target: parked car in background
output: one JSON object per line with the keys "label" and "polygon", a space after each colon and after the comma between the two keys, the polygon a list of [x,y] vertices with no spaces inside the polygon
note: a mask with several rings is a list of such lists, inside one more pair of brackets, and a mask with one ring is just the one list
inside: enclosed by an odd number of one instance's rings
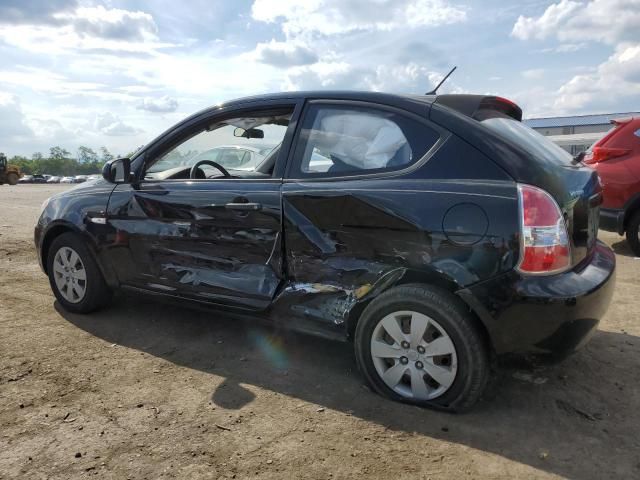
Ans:
{"label": "parked car in background", "polygon": [[46,179],[44,175],[38,174],[34,174],[32,177],[31,183],[41,184],[46,183]]}
{"label": "parked car in background", "polygon": [[[108,305],[114,289],[148,294],[187,305],[204,306],[330,338],[352,341],[360,371],[374,390],[393,399],[417,405],[453,410],[466,410],[480,397],[489,378],[491,358],[512,353],[563,357],[586,343],[608,307],[614,288],[615,254],[597,238],[601,189],[596,172],[574,160],[567,152],[521,123],[522,111],[515,103],[499,97],[478,95],[407,96],[368,92],[333,92],[321,91],[259,96],[230,102],[200,112],[173,127],[130,158],[107,162],[102,179],[54,196],[45,203],[34,232],[38,257],[61,308],[83,314]],[[252,170],[228,168],[208,157],[181,167],[163,161],[233,143],[238,127],[248,131],[241,144],[267,137],[277,146]]]}
{"label": "parked car in background", "polygon": [[87,176],[85,175],[78,175],[74,177],[73,178],[73,183],[82,183],[86,181],[87,180]]}
{"label": "parked car in background", "polygon": [[74,183],[74,177],[69,176],[65,176],[61,178],[60,183]]}
{"label": "parked car in background", "polygon": [[47,181],[47,183],[60,183],[61,177],[57,176],[51,176]]}
{"label": "parked car in background", "polygon": [[592,145],[583,158],[583,162],[595,169],[598,173],[602,182],[603,190],[603,203],[600,215],[600,228],[622,235],[626,233],[627,242],[636,256],[640,256],[640,118],[626,118],[612,121],[613,127],[605,136]]}
{"label": "parked car in background", "polygon": [[102,178],[102,176],[98,174],[94,175],[89,175],[87,178],[88,182],[90,179],[91,181],[96,180],[98,180]]}
{"label": "parked car in background", "polygon": [[18,183],[24,183],[24,184],[28,183],[32,183],[33,179],[33,175],[23,175],[18,181]]}

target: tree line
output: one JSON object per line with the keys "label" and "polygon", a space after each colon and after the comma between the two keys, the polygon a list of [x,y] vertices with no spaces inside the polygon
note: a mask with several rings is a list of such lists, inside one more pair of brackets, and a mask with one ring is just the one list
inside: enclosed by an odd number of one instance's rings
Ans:
{"label": "tree line", "polygon": [[105,147],[101,147],[98,152],[88,147],[84,146],[79,146],[76,156],[72,156],[71,152],[58,146],[50,147],[48,157],[40,152],[34,153],[30,159],[24,156],[16,155],[8,159],[8,163],[18,166],[23,174],[47,174],[61,176],[67,176],[95,174],[100,172],[104,163],[116,157]]}

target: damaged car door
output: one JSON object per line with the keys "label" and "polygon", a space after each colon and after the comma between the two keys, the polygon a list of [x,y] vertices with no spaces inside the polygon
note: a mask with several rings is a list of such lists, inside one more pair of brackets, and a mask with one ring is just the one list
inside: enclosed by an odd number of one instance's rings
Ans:
{"label": "damaged car door", "polygon": [[[439,143],[440,133],[422,119],[410,117],[393,109],[354,102],[313,100],[305,108],[283,188],[284,223],[286,250],[287,286],[274,307],[284,315],[305,319],[313,323],[338,330],[342,327],[355,304],[401,277],[409,261],[420,263],[431,243],[430,232],[438,226],[422,225],[430,219],[422,213],[425,199],[412,193],[411,177],[405,172],[419,162]],[[398,170],[404,170],[404,177],[397,178]]]}
{"label": "damaged car door", "polygon": [[[184,132],[181,139],[169,138],[140,165],[139,183],[117,185],[109,202],[107,221],[114,231],[114,242],[109,248],[111,261],[121,284],[219,304],[260,310],[268,306],[280,283],[282,270],[281,205],[281,179],[272,173],[293,112],[293,106],[284,106],[274,110],[244,112],[230,118],[228,113],[222,118],[213,118]],[[273,152],[254,170],[233,170],[203,156],[202,152],[213,151],[220,145],[234,143],[247,146],[270,145]]]}

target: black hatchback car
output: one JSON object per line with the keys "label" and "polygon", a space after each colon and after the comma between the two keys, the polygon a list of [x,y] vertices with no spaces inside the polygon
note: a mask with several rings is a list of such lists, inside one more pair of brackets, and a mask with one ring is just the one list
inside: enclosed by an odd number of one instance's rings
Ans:
{"label": "black hatchback car", "polygon": [[[49,198],[34,231],[39,257],[59,304],[71,312],[88,313],[107,304],[116,288],[139,292],[256,318],[317,335],[353,341],[359,368],[375,391],[397,400],[458,411],[470,407],[483,392],[493,359],[508,353],[562,357],[585,343],[607,309],[614,286],[615,256],[597,237],[601,189],[596,172],[573,161],[570,155],[521,123],[522,110],[514,103],[499,97],[474,95],[405,96],[366,92],[299,92],[246,98],[204,110],[174,126],[129,159],[117,159],[105,165],[102,178]],[[232,170],[200,154],[222,145],[250,146],[258,143],[276,145],[253,170]]]}

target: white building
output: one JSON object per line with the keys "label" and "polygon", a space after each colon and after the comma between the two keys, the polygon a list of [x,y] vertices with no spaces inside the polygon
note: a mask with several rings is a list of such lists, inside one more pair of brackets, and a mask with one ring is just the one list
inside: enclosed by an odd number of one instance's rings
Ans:
{"label": "white building", "polygon": [[625,113],[617,113],[590,115],[540,118],[525,119],[523,122],[535,130],[544,135],[550,137],[550,139],[573,155],[576,155],[582,151],[586,150],[596,141],[603,137],[606,132],[612,128],[611,120],[621,118],[636,117],[640,116],[640,112],[627,112]]}

